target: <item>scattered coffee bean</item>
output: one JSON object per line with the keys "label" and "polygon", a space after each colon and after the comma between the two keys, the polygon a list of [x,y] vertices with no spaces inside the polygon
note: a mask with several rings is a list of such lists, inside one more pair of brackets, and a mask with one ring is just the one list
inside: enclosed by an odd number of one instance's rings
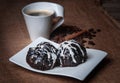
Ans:
{"label": "scattered coffee bean", "polygon": [[92,41],[88,41],[88,44],[93,45],[94,45],[96,44]]}
{"label": "scattered coffee bean", "polygon": [[95,29],[91,28],[87,30],[90,32],[93,32],[94,30]]}
{"label": "scattered coffee bean", "polygon": [[[74,34],[73,33],[81,31],[82,29],[76,26],[62,25],[62,26],[58,28],[54,31],[53,32],[50,37],[50,39],[56,42],[60,43],[64,41],[65,40],[64,37],[70,34]],[[80,35],[75,38],[73,38],[79,42],[81,43],[79,44],[86,46],[85,44],[91,45],[94,46],[95,44],[93,41],[93,40],[96,36],[97,32],[101,32],[101,30],[99,29],[93,28],[88,29],[85,33],[84,33]],[[86,39],[87,37],[87,40],[84,40],[84,37]],[[89,48],[88,46],[87,48]]]}
{"label": "scattered coffee bean", "polygon": [[98,32],[101,32],[101,30],[99,29],[95,30]]}
{"label": "scattered coffee bean", "polygon": [[87,46],[86,48],[91,48]]}
{"label": "scattered coffee bean", "polygon": [[82,43],[86,43],[87,41],[83,39],[82,42]]}
{"label": "scattered coffee bean", "polygon": [[96,35],[92,35],[92,37],[96,37]]}

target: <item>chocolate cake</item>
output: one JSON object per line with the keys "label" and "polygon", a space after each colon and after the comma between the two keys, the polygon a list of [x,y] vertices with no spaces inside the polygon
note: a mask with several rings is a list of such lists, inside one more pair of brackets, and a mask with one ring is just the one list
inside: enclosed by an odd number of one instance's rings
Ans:
{"label": "chocolate cake", "polygon": [[57,57],[56,52],[57,54],[57,49],[51,44],[47,42],[43,42],[39,43],[36,47],[33,47],[29,48],[28,55],[27,53],[26,59],[27,63],[32,67],[36,69],[43,70],[47,70],[51,69],[55,67]]}
{"label": "chocolate cake", "polygon": [[57,55],[59,59],[60,66],[65,67],[77,66],[78,65],[86,61],[87,57],[86,49],[77,42],[78,41],[72,40],[68,40],[70,41],[65,41],[61,43],[59,48],[58,49]]}
{"label": "chocolate cake", "polygon": [[74,40],[68,40],[70,41],[66,41],[62,42],[58,48],[55,48],[51,43],[47,42],[43,42],[39,43],[36,47],[33,47],[29,48],[26,58],[26,62],[32,67],[39,70],[48,70],[53,68],[57,66],[65,67],[69,67],[76,66],[80,64],[85,62],[87,58],[87,56],[86,49],[76,41]]}

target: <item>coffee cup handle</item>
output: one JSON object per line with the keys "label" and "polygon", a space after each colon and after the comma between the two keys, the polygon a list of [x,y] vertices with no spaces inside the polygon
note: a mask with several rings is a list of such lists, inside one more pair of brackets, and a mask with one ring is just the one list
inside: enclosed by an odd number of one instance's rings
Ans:
{"label": "coffee cup handle", "polygon": [[57,22],[55,22],[55,24],[53,26],[53,30],[51,31],[53,31],[61,25],[63,24],[64,20],[64,8],[60,5],[58,6],[57,4],[55,8],[54,6],[55,10],[55,18],[57,18]]}

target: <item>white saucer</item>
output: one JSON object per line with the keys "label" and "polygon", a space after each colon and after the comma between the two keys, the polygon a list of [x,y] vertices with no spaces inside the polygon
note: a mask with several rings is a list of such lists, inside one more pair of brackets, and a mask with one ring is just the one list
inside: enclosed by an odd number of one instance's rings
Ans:
{"label": "white saucer", "polygon": [[30,47],[34,47],[39,43],[44,41],[51,42],[53,44],[54,44],[55,47],[59,47],[59,44],[56,43],[42,37],[41,37],[37,39],[30,44],[14,55],[9,59],[10,61],[22,67],[32,71],[34,72],[48,74],[55,75],[66,76],[78,79],[79,80],[84,80],[93,69],[104,59],[107,54],[106,52],[100,50],[92,49],[87,49],[88,58],[86,62],[79,65],[75,67],[57,67],[53,69],[45,71],[38,70],[31,67],[26,63],[26,57],[28,50]]}

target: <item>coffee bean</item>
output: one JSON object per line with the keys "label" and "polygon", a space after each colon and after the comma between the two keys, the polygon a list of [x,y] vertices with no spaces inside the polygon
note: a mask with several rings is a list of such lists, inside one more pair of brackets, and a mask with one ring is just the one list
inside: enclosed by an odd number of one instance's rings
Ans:
{"label": "coffee bean", "polygon": [[101,30],[99,29],[95,30],[98,32],[101,32]]}
{"label": "coffee bean", "polygon": [[82,43],[86,43],[87,41],[83,39],[82,42]]}
{"label": "coffee bean", "polygon": [[88,41],[88,44],[93,45],[94,45],[96,44],[92,41]]}

